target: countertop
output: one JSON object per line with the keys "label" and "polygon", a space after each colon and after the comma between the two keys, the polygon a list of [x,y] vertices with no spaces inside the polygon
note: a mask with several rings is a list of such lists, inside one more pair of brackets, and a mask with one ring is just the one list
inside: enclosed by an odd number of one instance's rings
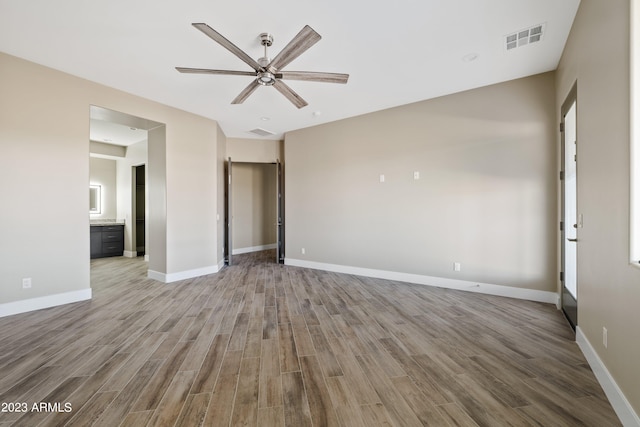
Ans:
{"label": "countertop", "polygon": [[121,225],[125,225],[125,221],[123,220],[90,220],[90,226],[108,226]]}

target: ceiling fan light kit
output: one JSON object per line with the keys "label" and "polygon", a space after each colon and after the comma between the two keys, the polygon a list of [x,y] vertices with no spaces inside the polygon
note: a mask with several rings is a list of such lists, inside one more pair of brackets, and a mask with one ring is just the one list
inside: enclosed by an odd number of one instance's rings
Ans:
{"label": "ceiling fan light kit", "polygon": [[193,26],[228,50],[252,68],[254,71],[221,70],[198,68],[176,67],[176,70],[182,73],[254,76],[255,78],[231,103],[236,104],[241,104],[260,86],[273,86],[299,109],[309,104],[281,80],[295,80],[347,84],[349,74],[317,72],[295,71],[283,72],[282,69],[320,40],[321,36],[307,25],[271,60],[267,54],[267,48],[273,44],[273,36],[268,33],[260,33],[260,42],[264,47],[264,56],[256,61],[243,51],[211,27],[204,23],[192,23]]}
{"label": "ceiling fan light kit", "polygon": [[275,82],[275,76],[271,73],[267,72],[263,72],[258,74],[258,83],[264,86],[272,86]]}

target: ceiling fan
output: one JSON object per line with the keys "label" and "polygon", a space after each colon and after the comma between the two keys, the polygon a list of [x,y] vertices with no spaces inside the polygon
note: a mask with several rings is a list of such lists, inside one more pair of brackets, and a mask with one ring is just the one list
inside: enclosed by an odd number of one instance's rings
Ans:
{"label": "ceiling fan", "polygon": [[320,35],[307,25],[291,40],[272,61],[267,55],[267,48],[273,44],[273,36],[268,33],[260,33],[260,40],[264,48],[264,56],[256,61],[243,51],[219,33],[205,23],[193,23],[192,25],[235,55],[255,71],[239,71],[196,68],[176,67],[176,70],[182,73],[231,75],[250,76],[257,77],[230,103],[235,104],[242,104],[259,86],[273,86],[299,109],[309,104],[305,100],[281,80],[296,80],[347,84],[349,74],[318,72],[294,71],[282,71],[283,68],[307,50],[321,39]]}

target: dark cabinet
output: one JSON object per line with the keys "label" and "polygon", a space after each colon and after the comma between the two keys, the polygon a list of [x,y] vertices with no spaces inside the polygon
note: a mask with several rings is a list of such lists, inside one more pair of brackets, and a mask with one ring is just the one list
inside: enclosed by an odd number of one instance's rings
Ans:
{"label": "dark cabinet", "polygon": [[91,259],[100,257],[102,253],[102,227],[98,226],[90,226],[90,255]]}
{"label": "dark cabinet", "polygon": [[91,258],[97,258],[115,256],[122,256],[124,249],[124,225],[105,225],[103,226],[90,226],[90,254]]}

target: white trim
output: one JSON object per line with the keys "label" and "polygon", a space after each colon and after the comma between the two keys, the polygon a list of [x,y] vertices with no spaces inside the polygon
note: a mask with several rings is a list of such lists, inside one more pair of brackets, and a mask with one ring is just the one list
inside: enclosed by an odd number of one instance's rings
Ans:
{"label": "white trim", "polygon": [[167,274],[151,270],[147,270],[147,277],[151,279],[159,281],[165,283],[167,283],[166,278]]}
{"label": "white trim", "polygon": [[218,265],[211,266],[205,267],[189,270],[173,273],[163,273],[151,270],[148,270],[147,273],[148,278],[160,281],[164,283],[170,283],[178,281],[216,273],[220,271]]}
{"label": "white trim", "polygon": [[144,255],[144,260],[145,262],[149,262],[149,255],[147,254]]}
{"label": "white trim", "polygon": [[218,271],[222,270],[224,268],[225,264],[225,260],[224,258],[220,260],[219,259],[218,266]]}
{"label": "white trim", "polygon": [[92,292],[91,288],[39,297],[2,304],[0,304],[0,317],[3,317],[28,312],[57,306],[81,301],[90,300],[92,297]]}
{"label": "white trim", "polygon": [[558,304],[559,295],[554,292],[512,287],[478,282],[421,275],[365,268],[347,266],[287,258],[285,258],[285,264],[300,267],[323,270],[356,275],[425,285],[493,295],[547,303]]}
{"label": "white trim", "polygon": [[640,418],[624,395],[591,344],[578,325],[576,329],[576,342],[587,360],[590,366],[621,422],[626,427],[640,427]]}
{"label": "white trim", "polygon": [[630,6],[630,119],[630,232],[629,260],[631,265],[637,266],[640,259],[640,224],[640,189],[640,44],[637,40],[640,35],[640,0],[631,0]]}
{"label": "white trim", "polygon": [[234,249],[232,251],[232,255],[244,254],[247,253],[261,251],[271,249],[276,249],[278,244],[274,243],[273,244],[261,245],[257,246],[249,247]]}
{"label": "white trim", "polygon": [[129,251],[125,250],[123,253],[123,256],[129,258],[136,258],[137,256],[137,252],[135,251]]}

